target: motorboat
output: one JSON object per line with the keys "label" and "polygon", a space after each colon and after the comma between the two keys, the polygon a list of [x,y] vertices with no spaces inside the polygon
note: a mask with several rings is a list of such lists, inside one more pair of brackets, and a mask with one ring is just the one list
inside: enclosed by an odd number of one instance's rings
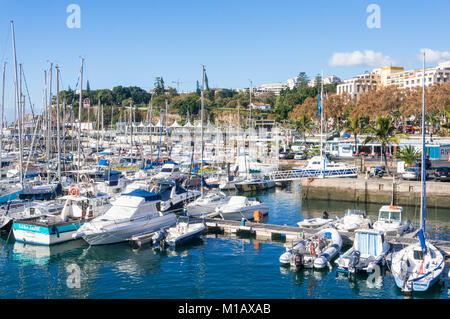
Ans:
{"label": "motorboat", "polygon": [[304,228],[312,228],[312,229],[321,227],[327,225],[329,225],[333,223],[333,219],[329,219],[328,213],[324,210],[322,218],[319,217],[313,218],[304,219],[304,220],[297,223],[298,226]]}
{"label": "motorboat", "polygon": [[189,217],[185,216],[182,216],[178,218],[176,226],[167,229],[167,235],[164,240],[169,246],[176,246],[180,245],[185,242],[194,238],[198,238],[206,227],[203,223],[191,223]]}
{"label": "motorboat", "polygon": [[59,213],[64,208],[64,203],[61,203],[59,199],[54,201],[47,202],[41,201],[25,202],[17,203],[17,206],[12,209],[11,208],[12,205],[8,205],[6,209],[1,209],[0,222],[0,230],[10,230],[13,225],[14,221],[19,221],[30,218],[38,217],[46,215],[51,215]]}
{"label": "motorboat", "polygon": [[335,221],[334,225],[338,230],[345,231],[349,232],[354,231],[359,228],[369,228],[372,224],[371,219],[366,217],[366,211],[362,210],[350,209],[346,209],[343,217],[339,218]]}
{"label": "motorboat", "polygon": [[179,165],[176,163],[172,161],[167,161],[161,168],[160,172],[156,174],[151,178],[154,180],[175,180],[179,178],[181,174],[179,169]]}
{"label": "motorboat", "polygon": [[185,204],[190,202],[196,199],[201,195],[201,191],[191,190],[187,190],[182,187],[179,182],[173,181],[158,181],[150,190],[151,192],[159,194],[161,198],[160,210],[163,212],[171,212],[183,209]]}
{"label": "motorboat", "polygon": [[253,220],[256,212],[260,213],[263,217],[269,213],[269,208],[267,204],[262,203],[258,200],[250,200],[244,196],[231,196],[227,204],[221,205],[216,208],[214,213],[210,214],[210,216],[219,216],[226,220],[242,220],[242,218],[249,220]]}
{"label": "motorboat", "polygon": [[390,249],[390,245],[385,238],[383,231],[372,229],[357,229],[355,232],[355,238],[352,247],[339,257],[336,261],[338,271],[353,273],[362,272],[367,272],[369,273],[373,271],[375,266],[380,264],[384,264],[386,255]]}
{"label": "motorboat", "polygon": [[235,185],[238,183],[245,181],[245,176],[239,176],[229,175],[231,176],[227,176],[226,178],[219,181],[219,189],[224,190],[234,190],[236,189]]}
{"label": "motorboat", "polygon": [[253,191],[269,189],[275,187],[275,182],[271,180],[267,180],[263,178],[250,178],[252,179],[242,181],[242,182],[235,183],[235,187],[237,190],[242,192],[247,191]]}
{"label": "motorboat", "polygon": [[31,244],[46,245],[53,245],[72,240],[72,235],[85,223],[106,212],[111,207],[109,195],[104,193],[98,193],[94,195],[87,194],[79,195],[68,195],[61,198],[66,201],[61,212],[54,214],[46,214],[35,217],[31,217],[20,220],[15,220],[12,227],[15,239],[20,242]]}
{"label": "motorboat", "polygon": [[326,156],[314,156],[308,160],[308,164],[304,167],[293,167],[292,170],[293,173],[300,173],[302,176],[307,177],[321,176],[326,177],[357,177],[358,168],[355,166],[351,166],[345,163],[339,162],[330,161]]}
{"label": "motorboat", "polygon": [[294,267],[298,270],[302,268],[314,268],[321,269],[328,265],[331,267],[330,261],[338,254],[342,247],[342,240],[341,236],[337,230],[333,228],[328,228],[319,231],[311,237],[292,244],[291,247],[286,247],[286,252],[281,255],[279,259],[282,265],[290,265]]}
{"label": "motorboat", "polygon": [[393,254],[391,265],[392,273],[395,279],[396,284],[403,292],[422,291],[426,291],[438,281],[441,276],[445,266],[445,260],[443,255],[434,245],[429,242],[427,242],[422,238],[419,242],[412,244]]}
{"label": "motorboat", "polygon": [[208,192],[202,197],[200,197],[191,202],[186,206],[186,210],[189,216],[198,216],[202,214],[206,214],[214,212],[217,207],[224,204],[228,203],[230,197],[222,192]]}
{"label": "motorboat", "polygon": [[72,237],[75,238],[82,238],[91,245],[97,245],[118,243],[127,241],[134,236],[145,233],[154,232],[176,224],[176,215],[172,213],[164,214],[157,210],[157,205],[162,200],[159,194],[153,193],[143,190],[135,190],[131,192],[123,194],[112,203],[112,207],[101,216],[97,217],[81,226]]}
{"label": "motorboat", "polygon": [[403,208],[399,206],[387,205],[380,208],[379,213],[378,220],[373,224],[373,228],[377,230],[383,231],[387,235],[401,235],[410,228],[410,221],[404,221],[402,216]]}

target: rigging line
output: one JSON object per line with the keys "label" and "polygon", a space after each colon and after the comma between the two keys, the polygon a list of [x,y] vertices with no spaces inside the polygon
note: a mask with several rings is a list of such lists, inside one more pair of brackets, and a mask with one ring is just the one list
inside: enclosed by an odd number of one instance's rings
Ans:
{"label": "rigging line", "polygon": [[2,62],[5,61],[6,61],[5,58],[6,54],[8,47],[7,49],[7,44],[10,40],[11,31],[9,27],[6,35],[5,40],[3,44],[4,51],[3,52],[1,60]]}
{"label": "rigging line", "polygon": [[34,115],[35,117],[32,101],[31,103],[31,98],[29,92],[27,82],[26,80],[23,65],[22,67],[22,73],[25,86],[27,94],[29,101],[30,106],[33,118],[33,122],[34,120]]}

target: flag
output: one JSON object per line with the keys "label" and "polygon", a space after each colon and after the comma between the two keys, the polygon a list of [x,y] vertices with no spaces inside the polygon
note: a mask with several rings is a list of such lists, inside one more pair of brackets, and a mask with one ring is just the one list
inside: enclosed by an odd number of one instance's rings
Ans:
{"label": "flag", "polygon": [[322,108],[320,96],[320,93],[318,96],[318,113],[319,117],[321,116]]}

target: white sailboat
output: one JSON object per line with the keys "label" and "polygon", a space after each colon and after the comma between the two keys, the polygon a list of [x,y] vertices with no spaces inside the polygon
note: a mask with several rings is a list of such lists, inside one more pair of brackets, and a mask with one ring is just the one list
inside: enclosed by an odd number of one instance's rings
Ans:
{"label": "white sailboat", "polygon": [[426,171],[425,158],[426,154],[425,141],[425,56],[424,53],[423,65],[422,126],[422,156],[421,175],[422,179],[421,226],[418,234],[419,242],[412,244],[393,254],[391,263],[392,273],[395,279],[396,285],[405,293],[410,293],[414,291],[426,291],[438,281],[442,274],[445,264],[445,260],[443,255],[435,246],[425,239],[426,201]]}

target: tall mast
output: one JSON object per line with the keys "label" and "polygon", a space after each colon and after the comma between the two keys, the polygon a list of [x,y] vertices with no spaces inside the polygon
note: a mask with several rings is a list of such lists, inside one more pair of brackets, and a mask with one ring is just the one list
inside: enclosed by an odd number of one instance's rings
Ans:
{"label": "tall mast", "polygon": [[150,128],[150,148],[151,160],[153,163],[153,151],[152,134],[152,125],[153,101],[153,93],[152,93],[150,101],[150,115],[148,123]]}
{"label": "tall mast", "polygon": [[60,139],[60,107],[59,86],[59,74],[60,70],[58,65],[57,64],[55,68],[56,70],[56,98],[57,106],[56,110],[57,128],[57,143],[56,145],[58,150],[57,154],[58,158],[57,160],[58,170],[57,169],[58,181],[60,184],[61,180],[61,157],[60,150],[61,146]]}
{"label": "tall mast", "polygon": [[322,178],[325,178],[325,161],[323,157],[323,135],[322,137],[323,131],[323,85],[323,71],[322,69],[321,76],[321,89],[320,96],[321,104],[320,109],[321,107],[320,114],[320,151],[321,161],[323,162],[323,166],[320,168],[324,170],[321,172]]}
{"label": "tall mast", "polygon": [[50,159],[51,153],[51,131],[52,99],[52,69],[53,63],[50,63],[49,78],[49,94],[48,98],[47,119],[47,181],[49,184],[50,180],[50,163],[51,157]]}
{"label": "tall mast", "polygon": [[5,77],[6,63],[5,61],[3,67],[2,86],[2,99],[0,123],[0,181],[2,178],[2,161],[3,143],[3,134],[4,114],[4,102],[5,82]]}
{"label": "tall mast", "polygon": [[79,102],[78,123],[78,183],[80,182],[80,178],[81,160],[81,121],[82,101],[82,93],[83,73],[83,68],[84,58],[81,58],[80,79],[80,95]]}
{"label": "tall mast", "polygon": [[425,213],[426,207],[426,174],[425,159],[426,155],[425,132],[425,52],[423,55],[423,66],[422,89],[422,149],[421,170],[422,190],[421,199],[422,197],[421,204],[421,214],[420,227],[425,235],[425,219],[426,211]]}
{"label": "tall mast", "polygon": [[201,97],[201,197],[205,196],[204,195],[203,182],[203,147],[203,129],[204,109],[204,93],[205,69],[203,64],[202,67],[202,78]]}
{"label": "tall mast", "polygon": [[14,23],[11,19],[12,39],[13,50],[14,62],[14,76],[15,96],[15,100],[18,118],[19,141],[19,148],[20,156],[19,154],[20,171],[19,169],[20,175],[20,180],[22,188],[22,190],[24,185],[23,166],[23,153],[21,133],[22,133],[20,110],[20,101],[18,83],[17,64],[17,60],[15,43],[14,24]]}

